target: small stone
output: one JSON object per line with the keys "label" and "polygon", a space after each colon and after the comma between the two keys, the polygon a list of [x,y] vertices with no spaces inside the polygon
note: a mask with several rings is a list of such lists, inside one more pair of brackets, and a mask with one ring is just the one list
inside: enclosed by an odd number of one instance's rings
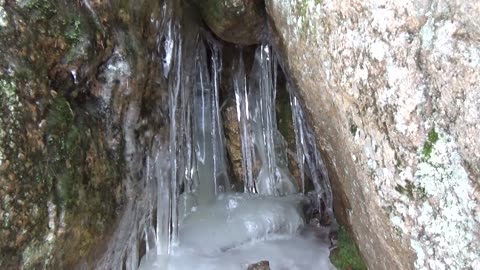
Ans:
{"label": "small stone", "polygon": [[267,261],[260,261],[260,262],[250,265],[247,270],[270,270],[269,262]]}

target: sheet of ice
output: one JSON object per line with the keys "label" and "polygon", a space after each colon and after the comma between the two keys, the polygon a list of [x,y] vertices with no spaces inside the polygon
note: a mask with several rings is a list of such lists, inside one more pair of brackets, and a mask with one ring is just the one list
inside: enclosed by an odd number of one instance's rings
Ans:
{"label": "sheet of ice", "polygon": [[298,196],[280,197],[269,197],[251,194],[224,194],[220,195],[215,202],[207,207],[199,207],[180,223],[179,240],[181,245],[199,249],[203,252],[207,254],[229,249],[255,239],[264,239],[273,234],[295,234],[302,228],[305,223],[302,212],[302,197]]}
{"label": "sheet of ice", "polygon": [[299,236],[293,236],[288,238],[252,242],[224,252],[213,255],[207,255],[194,249],[177,249],[175,255],[167,257],[148,256],[142,262],[140,268],[142,270],[217,270],[246,270],[249,264],[268,259],[271,269],[280,270],[335,270],[329,260],[329,250],[327,246],[318,242],[313,238],[306,238]]}
{"label": "sheet of ice", "polygon": [[180,243],[173,251],[170,256],[159,256],[153,252],[144,257],[140,266],[141,270],[189,270],[193,269],[206,270],[225,269],[234,270],[238,269],[245,270],[249,264],[264,260],[268,260],[272,269],[307,270],[312,269],[335,269],[330,265],[328,245],[321,239],[317,238],[312,234],[304,234],[300,235],[300,231],[305,231],[305,224],[302,212],[305,197],[298,195],[294,195],[286,197],[274,197],[250,194],[223,194],[215,202],[207,206],[199,207],[182,221],[179,226]]}

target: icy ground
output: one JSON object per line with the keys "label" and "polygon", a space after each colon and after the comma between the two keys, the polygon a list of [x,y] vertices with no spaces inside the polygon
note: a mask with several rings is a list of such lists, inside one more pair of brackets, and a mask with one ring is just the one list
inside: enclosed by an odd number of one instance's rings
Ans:
{"label": "icy ground", "polygon": [[194,269],[203,270],[246,270],[248,265],[264,260],[269,260],[271,269],[280,270],[324,270],[335,269],[329,262],[329,246],[326,233],[322,233],[317,229],[310,228],[306,225],[303,210],[304,198],[299,195],[280,197],[275,197],[246,194],[229,194],[220,196],[211,204],[202,208],[193,208],[191,213],[180,222],[179,239],[179,244],[172,248],[171,255],[157,255],[157,249],[152,249],[143,259],[140,266],[140,270],[190,270]]}

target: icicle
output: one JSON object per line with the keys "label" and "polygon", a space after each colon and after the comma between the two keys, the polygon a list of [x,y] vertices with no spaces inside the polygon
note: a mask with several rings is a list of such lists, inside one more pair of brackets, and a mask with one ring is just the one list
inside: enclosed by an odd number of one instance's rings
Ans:
{"label": "icicle", "polygon": [[276,172],[276,158],[274,141],[273,137],[273,133],[276,129],[275,110],[275,102],[274,98],[276,94],[276,90],[273,84],[274,78],[272,78],[272,69],[276,69],[276,64],[270,52],[270,47],[267,45],[262,45],[260,52],[260,63],[262,71],[261,73],[260,92],[261,93],[260,106],[262,118],[262,123],[264,132],[263,137],[266,152],[265,161],[268,169],[269,179],[269,184],[270,188],[267,192],[275,195],[279,195],[278,186],[278,180]]}
{"label": "icicle", "polygon": [[[333,203],[329,178],[324,162],[317,147],[316,140],[313,132],[307,127],[303,110],[298,101],[297,97],[291,94],[292,114],[294,125],[296,139],[297,155],[297,162],[301,171],[303,190],[305,192],[304,186],[305,184],[305,174],[307,169],[316,192],[318,208],[321,208],[322,202],[325,207],[326,213],[321,213],[327,215],[330,221],[334,221],[332,203]],[[290,94],[293,93],[290,85],[288,85]]]}
{"label": "icicle", "polygon": [[155,232],[154,232],[152,227],[151,227],[149,222],[147,222],[144,227],[145,243],[146,253],[149,253],[155,246]]}
{"label": "icicle", "polygon": [[[137,270],[139,264],[139,260],[138,247],[136,239],[133,239],[132,243],[130,245],[129,251],[127,255],[126,265],[126,269],[129,270]],[[135,224],[133,235],[136,235],[137,233],[137,228]]]}
{"label": "icicle", "polygon": [[[221,123],[219,103],[219,76],[221,69],[221,59],[220,50],[217,44],[209,44],[208,49],[203,41],[198,42],[195,55],[195,76],[192,107],[193,109],[192,121],[194,137],[191,139],[195,146],[196,157],[196,178],[197,180],[196,191],[199,203],[204,204],[213,200],[215,194],[229,189],[229,183],[226,164],[225,148],[225,144],[223,132],[223,126]],[[207,63],[207,49],[211,51],[211,70],[209,70]]]}
{"label": "icicle", "polygon": [[195,187],[195,159],[193,125],[192,121],[193,113],[193,95],[194,81],[191,77],[195,77],[194,61],[195,53],[191,51],[191,47],[195,46],[195,40],[189,39],[184,40],[185,43],[182,47],[183,64],[181,66],[182,72],[181,76],[177,78],[181,86],[181,94],[180,99],[182,106],[179,111],[181,122],[176,126],[170,126],[180,131],[180,135],[177,139],[182,147],[181,156],[183,163],[182,169],[178,168],[177,169],[180,173],[180,180],[184,187],[184,192],[191,193]]}
{"label": "icicle", "polygon": [[211,96],[212,91],[208,74],[206,54],[206,49],[204,43],[200,42],[197,49],[197,53],[195,61],[196,73],[196,81],[194,93],[194,128],[196,143],[197,171],[198,179],[198,186],[197,191],[199,204],[206,204],[214,199],[216,179],[214,169],[213,129],[212,115],[211,115],[213,106]]}
{"label": "icicle", "polygon": [[170,71],[174,63],[173,58],[175,54],[175,37],[177,30],[175,24],[176,24],[174,16],[174,1],[164,1],[162,8],[161,20],[156,22],[156,26],[159,31],[156,39],[157,45],[157,53],[161,55],[162,60],[163,74],[165,79],[168,79]]}
{"label": "icicle", "polygon": [[[170,129],[168,149],[168,156],[160,155],[161,142],[157,142],[159,148],[155,157],[155,175],[157,182],[157,217],[156,240],[157,254],[162,255],[170,254],[172,246],[177,243],[178,235],[178,211],[177,204],[179,193],[178,188],[180,180],[178,176],[178,170],[183,164],[182,156],[178,154],[180,151],[178,141],[179,133],[182,134],[182,130],[177,129],[179,119],[181,119],[182,111],[184,107],[181,101],[182,55],[182,41],[179,32],[178,26],[174,20],[170,20],[162,22],[166,29],[166,33],[162,34],[164,39],[162,52],[164,77],[168,80],[169,98],[169,111]],[[162,164],[161,159],[166,159],[169,158],[169,176],[165,171],[164,166],[159,166]],[[171,16],[171,9],[164,9],[164,13]],[[171,61],[174,56],[176,61]]]}
{"label": "icicle", "polygon": [[193,172],[194,170],[193,166],[194,156],[192,145],[193,145],[192,130],[191,125],[192,109],[191,92],[190,90],[192,86],[190,84],[189,75],[184,75],[184,83],[182,86],[182,99],[184,102],[184,108],[182,112],[182,119],[181,126],[183,127],[184,145],[184,157],[185,161],[184,168],[183,177],[184,192],[188,193],[192,192],[193,188]]}
{"label": "icicle", "polygon": [[154,164],[151,163],[152,159],[155,160],[155,156],[152,157],[152,153],[148,153],[150,154],[146,157],[145,166],[145,185],[146,183],[145,191],[148,198],[147,205],[148,203],[148,209],[144,224],[144,229],[145,241],[147,253],[155,247],[156,238],[155,233],[155,229],[152,225],[152,217],[155,210],[156,210],[157,194],[156,182],[154,177],[151,172],[154,171]]}
{"label": "icicle", "polygon": [[[164,54],[163,59],[163,67],[164,77],[167,79],[172,65],[172,60],[174,47],[174,43],[172,35],[172,26],[173,25],[169,25],[167,29],[167,33],[165,37]],[[173,23],[169,22],[169,24]]]}
{"label": "icicle", "polygon": [[235,94],[237,114],[240,129],[242,152],[243,159],[242,160],[242,166],[244,178],[244,191],[246,192],[255,193],[255,189],[253,177],[253,146],[252,135],[250,129],[250,118],[247,88],[245,70],[242,51],[240,51],[237,61],[234,65],[235,73],[233,79],[233,83]]}
{"label": "icicle", "polygon": [[226,164],[225,146],[223,130],[223,126],[220,114],[219,97],[219,89],[221,66],[221,59],[220,50],[216,44],[212,44],[210,48],[212,52],[211,61],[212,65],[210,75],[211,73],[211,84],[213,88],[211,92],[212,106],[211,116],[212,116],[213,137],[212,141],[213,151],[214,176],[215,178],[215,195],[220,192],[229,191],[230,187]]}
{"label": "icicle", "polygon": [[[298,99],[292,94],[290,94],[291,105],[292,113],[293,124],[295,136],[296,144],[296,152],[297,164],[299,168],[301,177],[301,187],[302,193],[305,193],[305,156],[303,151],[304,139],[303,130],[302,125],[303,125],[302,121],[299,117],[299,110],[300,108],[298,103]],[[289,87],[291,86],[286,86]]]}
{"label": "icicle", "polygon": [[[178,131],[183,132],[182,128],[177,128],[177,116],[178,111],[182,112],[187,107],[177,98],[181,97],[180,93],[182,89],[181,85],[183,60],[182,57],[182,38],[177,34],[174,39],[176,44],[175,51],[176,60],[173,66],[175,69],[174,77],[169,80],[174,82],[169,86],[171,98],[170,110],[171,108],[170,117],[170,147],[169,149],[171,160],[170,180],[171,194],[169,207],[171,208],[171,223],[169,227],[170,233],[169,254],[171,250],[171,247],[177,244],[178,234],[178,206],[177,208],[179,193],[179,183],[182,179],[179,179],[178,173],[181,169],[183,165],[183,156],[179,154],[180,150],[178,144],[178,137],[183,135],[182,133],[178,134]],[[177,29],[175,33],[179,32]]]}
{"label": "icicle", "polygon": [[161,158],[162,159],[166,157],[161,154],[163,154],[161,150],[156,151],[155,162],[156,165],[155,170],[155,177],[157,181],[157,209],[156,232],[156,241],[157,255],[164,255],[168,254],[170,243],[170,231],[171,209],[171,193],[170,182],[166,174],[164,168],[159,164],[162,164]]}
{"label": "icicle", "polygon": [[274,138],[279,135],[277,130],[275,104],[277,67],[277,63],[275,58],[271,51],[271,47],[267,45],[263,45],[256,51],[254,66],[251,73],[249,85],[250,89],[249,97],[252,107],[250,108],[253,113],[252,122],[255,145],[255,149],[260,159],[262,166],[255,182],[259,193],[270,195],[283,195],[297,193],[297,188],[293,182],[292,177],[285,164],[276,159],[279,155],[279,151],[286,151],[282,149],[277,144],[280,140]]}

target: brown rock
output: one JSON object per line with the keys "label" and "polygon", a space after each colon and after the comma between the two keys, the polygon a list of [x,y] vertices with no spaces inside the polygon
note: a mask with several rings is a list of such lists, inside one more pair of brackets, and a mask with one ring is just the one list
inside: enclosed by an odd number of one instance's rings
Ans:
{"label": "brown rock", "polygon": [[236,183],[243,185],[243,179],[242,156],[241,142],[240,129],[239,124],[237,118],[236,108],[232,102],[223,111],[223,117],[224,131],[227,142],[227,151],[231,162],[234,179]]}
{"label": "brown rock", "polygon": [[265,26],[266,20],[263,0],[193,0],[194,4],[199,8],[205,22],[214,33],[223,40],[237,44],[248,45],[260,43]]}

